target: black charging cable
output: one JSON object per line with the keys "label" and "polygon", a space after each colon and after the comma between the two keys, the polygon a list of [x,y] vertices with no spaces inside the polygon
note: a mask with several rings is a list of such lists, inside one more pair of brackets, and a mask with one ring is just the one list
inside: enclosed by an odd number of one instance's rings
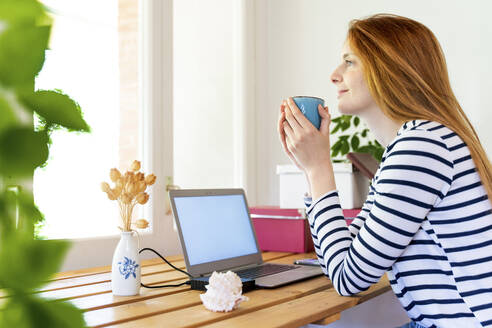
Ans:
{"label": "black charging cable", "polygon": [[[187,275],[191,278],[195,278],[192,275],[185,271],[178,268],[165,259],[165,258],[156,251],[154,249],[148,248],[144,248],[139,251],[139,255],[140,254],[144,251],[151,251],[153,252],[169,265],[176,270],[177,270]],[[189,280],[180,284],[172,285],[171,285],[149,286],[142,283],[141,284],[142,287],[149,288],[154,288],[173,287],[178,287],[186,284],[190,285],[191,284]]]}

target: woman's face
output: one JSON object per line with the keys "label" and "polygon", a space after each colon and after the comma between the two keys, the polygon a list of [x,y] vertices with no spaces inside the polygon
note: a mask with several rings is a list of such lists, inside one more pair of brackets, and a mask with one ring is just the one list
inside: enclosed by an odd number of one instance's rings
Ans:
{"label": "woman's face", "polygon": [[332,81],[338,89],[338,98],[339,102],[338,106],[340,113],[348,115],[359,115],[370,109],[372,107],[377,106],[371,95],[364,79],[362,63],[358,57],[352,52],[347,41],[346,41],[343,46],[341,58],[342,58],[342,62],[335,70],[330,77]]}

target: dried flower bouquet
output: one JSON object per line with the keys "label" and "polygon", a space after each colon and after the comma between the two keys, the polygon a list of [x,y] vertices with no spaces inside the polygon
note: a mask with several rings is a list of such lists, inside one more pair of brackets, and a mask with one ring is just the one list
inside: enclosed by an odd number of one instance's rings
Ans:
{"label": "dried flower bouquet", "polygon": [[145,192],[147,188],[155,183],[156,177],[153,173],[146,176],[143,172],[139,172],[141,165],[139,161],[135,160],[132,164],[130,170],[121,175],[119,169],[113,168],[110,171],[110,178],[114,185],[113,189],[107,182],[101,182],[101,188],[103,192],[105,192],[110,200],[117,200],[120,209],[120,213],[123,225],[122,227],[118,227],[123,231],[132,231],[132,223],[137,227],[135,228],[143,229],[147,228],[149,223],[144,219],[140,219],[133,222],[132,217],[133,210],[137,203],[142,205],[148,202],[149,198],[149,194]]}

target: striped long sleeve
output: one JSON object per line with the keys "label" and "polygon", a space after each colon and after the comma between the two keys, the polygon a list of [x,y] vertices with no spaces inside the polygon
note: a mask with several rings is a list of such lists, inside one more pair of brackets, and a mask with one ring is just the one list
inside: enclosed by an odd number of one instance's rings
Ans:
{"label": "striped long sleeve", "polygon": [[[350,234],[350,238],[353,239],[358,233],[360,229],[364,223],[368,214],[373,203],[373,199],[374,193],[372,185],[368,193],[368,197],[365,202],[357,216],[354,219],[348,228]],[[317,238],[317,234],[312,223],[310,223],[310,227],[311,235],[313,240],[315,252],[318,258],[319,262],[324,274],[328,276],[328,274],[324,260],[323,254],[321,251],[318,239]],[[313,200],[309,197],[304,198],[306,208],[310,208]]]}
{"label": "striped long sleeve", "polygon": [[340,295],[352,295],[367,289],[387,272],[394,291],[410,317],[426,327],[477,327],[492,326],[492,226],[491,206],[472,161],[467,147],[455,133],[438,123],[426,121],[411,121],[402,126],[395,139],[386,149],[380,167],[373,180],[368,198],[359,216],[347,228],[341,209],[337,191],[332,191],[307,204],[307,211],[316,253],[323,269]]}

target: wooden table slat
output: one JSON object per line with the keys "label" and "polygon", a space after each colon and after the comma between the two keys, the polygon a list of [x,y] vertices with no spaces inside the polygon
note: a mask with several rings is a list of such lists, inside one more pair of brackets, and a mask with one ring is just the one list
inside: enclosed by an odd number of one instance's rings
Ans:
{"label": "wooden table slat", "polygon": [[[43,297],[62,299],[70,299],[112,292],[111,291],[111,284],[109,279],[105,281],[91,284],[87,284],[80,286],[75,286],[59,289],[40,292]],[[173,270],[168,272],[150,274],[142,277],[142,282],[148,285],[175,284],[182,279],[186,278],[186,274]],[[286,253],[270,252],[264,254],[264,261],[273,261],[281,263],[292,263],[294,259],[300,258],[302,256],[296,256],[292,257],[291,253]],[[95,276],[99,278],[101,276]]]}
{"label": "wooden table slat", "polygon": [[[191,290],[188,284],[178,287],[154,289],[141,288],[140,295],[125,297],[111,295],[111,266],[100,267],[59,273],[39,294],[44,297],[60,299],[67,299],[73,304],[83,310],[87,324],[92,327],[203,327],[256,327],[297,327],[312,322],[327,324],[339,319],[341,311],[382,294],[391,288],[386,275],[376,284],[364,292],[352,297],[340,297],[333,288],[329,279],[323,276],[303,281],[274,289],[257,289],[246,294],[251,299],[241,304],[239,308],[227,313],[217,313],[209,311],[204,307],[199,296],[204,292]],[[148,284],[175,284],[187,281],[186,275],[171,268],[159,258],[142,261],[142,282]],[[263,260],[289,265],[296,259],[310,257],[314,257],[314,253],[298,254],[279,252],[263,252]],[[182,256],[166,257],[183,270],[185,266]]]}
{"label": "wooden table slat", "polygon": [[[69,278],[83,277],[107,272],[111,272],[111,265],[89,268],[70,271],[60,272],[55,275],[52,280],[61,280]],[[142,266],[149,266],[161,264],[162,260],[159,258],[155,258],[142,261]],[[171,262],[175,261],[182,260],[182,256],[178,255],[167,257],[165,258]]]}
{"label": "wooden table slat", "polygon": [[[120,305],[138,301],[141,299],[146,299],[156,297],[160,294],[165,295],[179,291],[189,290],[189,286],[184,286],[180,287],[176,287],[159,289],[151,289],[141,288],[141,294],[131,297],[123,297],[113,296],[110,290],[102,292],[97,292],[97,290],[87,290],[91,287],[84,288],[83,294],[79,296],[73,296],[74,292],[73,289],[63,294],[63,291],[58,291],[58,296],[63,295],[67,296],[72,294],[71,301],[82,309],[90,310],[91,309],[97,309],[114,305]],[[281,257],[277,256],[273,257],[276,263],[291,263],[296,259],[300,258],[300,255],[284,254]],[[186,278],[184,279],[178,280],[171,282],[174,284],[178,284],[187,280]],[[80,290],[75,290],[76,292],[80,292]]]}
{"label": "wooden table slat", "polygon": [[325,325],[330,323],[339,318],[340,312],[370,299],[387,291],[390,287],[385,275],[380,281],[372,286],[366,291],[351,297],[341,296],[332,288],[328,290],[309,295],[295,300],[284,303],[255,312],[255,316],[238,316],[209,325],[204,326],[215,328],[226,327],[243,328],[241,327],[270,328],[280,327],[285,328],[294,328],[314,322]]}
{"label": "wooden table slat", "polygon": [[[191,291],[188,293],[194,294],[193,300],[197,305],[184,308],[180,310],[158,314],[149,313],[148,317],[138,320],[130,321],[117,326],[120,327],[150,327],[162,325],[172,322],[169,326],[176,327],[200,327],[206,324],[248,313],[272,306],[326,289],[331,288],[331,283],[324,277],[319,277],[283,287],[274,290],[264,289],[255,290],[246,294],[250,300],[242,303],[239,308],[233,311],[225,313],[217,313],[207,310],[201,303],[199,296],[201,292],[197,291]],[[135,318],[134,314],[128,312],[127,308],[125,316],[129,319]],[[88,324],[91,325],[90,316],[91,315],[87,314]],[[160,299],[152,299],[154,303]],[[179,299],[180,294],[175,296]],[[162,306],[160,311],[164,312]],[[142,310],[147,307],[143,307]]]}
{"label": "wooden table slat", "polygon": [[254,327],[257,328],[262,327],[275,328],[279,327],[286,328],[296,328],[333,315],[351,307],[357,304],[357,299],[352,297],[343,297],[338,295],[335,290],[331,289],[330,290],[318,292],[304,297],[263,309],[255,312],[253,316],[240,315],[230,319],[214,323],[204,327],[225,328],[231,327],[238,328]]}
{"label": "wooden table slat", "polygon": [[[81,276],[74,278],[67,278],[54,281],[44,286],[41,290],[43,292],[61,289],[66,288],[71,288],[75,287],[88,285],[111,281],[111,272],[103,272],[105,273],[100,273],[83,276]],[[164,263],[165,264],[160,263],[149,266],[142,265],[141,272],[142,277],[153,274],[169,272],[175,271],[176,270]],[[177,261],[172,264],[181,269],[185,269],[185,265],[184,261]]]}
{"label": "wooden table slat", "polygon": [[[111,266],[104,266],[95,268],[64,272],[57,274],[57,278],[52,281],[42,288],[42,291],[46,291],[73,287],[110,281],[111,277]],[[154,273],[170,272],[175,270],[159,258],[155,259],[143,260],[141,263],[142,276],[148,275]],[[290,253],[278,252],[265,252],[262,257],[264,261],[268,261],[281,258],[290,255]],[[185,270],[186,266],[182,256],[171,256],[168,260],[175,266],[181,269]],[[69,275],[73,273],[73,277]]]}
{"label": "wooden table slat", "polygon": [[[132,297],[114,296],[111,292],[98,294],[75,298],[68,300],[73,304],[84,311],[88,311],[117,306],[120,305],[138,302],[144,300],[173,294],[187,291],[191,288],[187,285],[182,285],[184,286],[156,289],[146,289],[142,288],[140,294]],[[186,281],[187,279],[175,282],[178,283]]]}

